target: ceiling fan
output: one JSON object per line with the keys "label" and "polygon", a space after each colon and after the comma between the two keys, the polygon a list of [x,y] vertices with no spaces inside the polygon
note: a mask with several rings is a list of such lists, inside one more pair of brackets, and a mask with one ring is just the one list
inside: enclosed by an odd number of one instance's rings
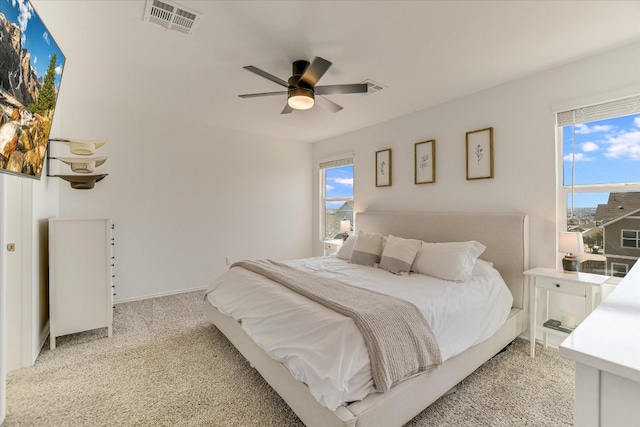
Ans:
{"label": "ceiling fan", "polygon": [[332,63],[318,56],[311,63],[305,60],[294,61],[292,65],[292,76],[286,81],[272,75],[254,66],[247,66],[243,68],[280,85],[288,89],[284,91],[271,92],[237,95],[242,98],[246,98],[279,95],[287,95],[287,103],[280,114],[287,114],[295,110],[303,110],[311,108],[316,104],[335,113],[344,108],[321,95],[360,93],[367,93],[368,87],[367,83],[334,85],[316,86],[318,81],[330,67]]}

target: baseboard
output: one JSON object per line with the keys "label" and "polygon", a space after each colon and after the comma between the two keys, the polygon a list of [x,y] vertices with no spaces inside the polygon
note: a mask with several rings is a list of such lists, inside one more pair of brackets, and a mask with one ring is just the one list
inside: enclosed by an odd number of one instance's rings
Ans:
{"label": "baseboard", "polygon": [[113,303],[118,304],[130,302],[156,298],[161,297],[197,291],[203,291],[208,287],[204,286],[205,287],[199,287],[182,290],[166,292],[137,297],[118,300]]}

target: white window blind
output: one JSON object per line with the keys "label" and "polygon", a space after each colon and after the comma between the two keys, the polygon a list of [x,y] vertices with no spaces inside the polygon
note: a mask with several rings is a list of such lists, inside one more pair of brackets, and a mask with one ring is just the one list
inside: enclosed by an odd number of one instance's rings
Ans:
{"label": "white window blind", "polygon": [[353,164],[353,157],[354,156],[350,155],[347,157],[343,157],[335,159],[323,161],[320,161],[319,165],[320,169],[325,169],[337,167],[345,166]]}
{"label": "white window blind", "polygon": [[617,100],[589,106],[563,111],[557,113],[557,126],[561,127],[581,123],[585,123],[600,120],[640,113],[640,95],[637,95]]}

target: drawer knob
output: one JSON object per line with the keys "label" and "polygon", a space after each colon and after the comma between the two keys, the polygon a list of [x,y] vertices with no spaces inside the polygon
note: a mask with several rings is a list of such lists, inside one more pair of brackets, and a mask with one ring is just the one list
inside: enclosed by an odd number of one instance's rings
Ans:
{"label": "drawer knob", "polygon": [[559,285],[561,284],[557,283],[554,285],[558,288],[561,286]]}

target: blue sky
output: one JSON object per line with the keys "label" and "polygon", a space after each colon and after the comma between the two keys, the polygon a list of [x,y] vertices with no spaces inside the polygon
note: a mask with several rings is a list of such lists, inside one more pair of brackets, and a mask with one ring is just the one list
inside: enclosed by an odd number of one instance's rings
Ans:
{"label": "blue sky", "polygon": [[55,86],[59,88],[61,74],[64,61],[64,56],[45,26],[38,16],[28,0],[0,0],[0,10],[6,17],[9,21],[18,25],[22,32],[22,47],[27,49],[31,55],[31,66],[37,70],[38,77],[44,77],[48,68],[51,57],[55,51],[57,56]]}
{"label": "blue sky", "polygon": [[[343,197],[353,197],[353,165],[339,167],[326,169],[325,173],[326,187],[326,198]],[[327,208],[339,208],[343,202],[327,202]]]}
{"label": "blue sky", "polygon": [[[575,185],[588,184],[605,184],[629,182],[640,182],[640,114],[627,116],[575,125],[575,143],[572,144],[572,127],[567,125],[563,129],[563,169],[564,185],[571,185],[572,178],[571,161],[575,155]],[[583,194],[577,193],[574,199],[575,207],[595,207],[599,203],[607,203],[608,193]],[[572,155],[572,145],[575,151]]]}
{"label": "blue sky", "polygon": [[330,168],[326,170],[326,197],[330,198],[337,197],[353,197],[353,165],[344,166],[335,168]]}

